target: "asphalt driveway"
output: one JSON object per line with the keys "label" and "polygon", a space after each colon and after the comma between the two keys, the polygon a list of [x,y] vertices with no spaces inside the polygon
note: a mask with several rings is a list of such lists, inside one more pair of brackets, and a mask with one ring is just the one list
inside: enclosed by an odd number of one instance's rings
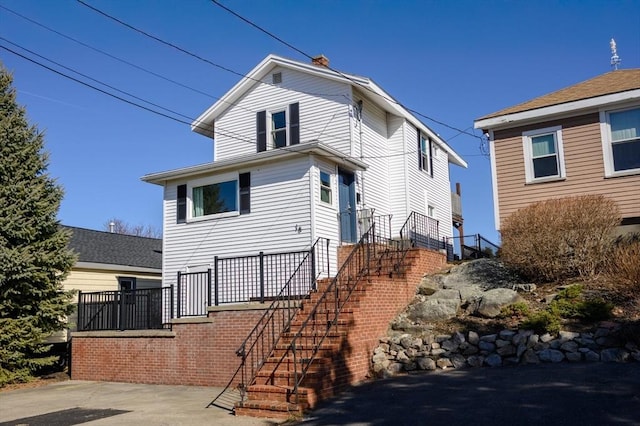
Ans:
{"label": "asphalt driveway", "polygon": [[609,363],[588,363],[572,364],[562,363],[541,365],[442,371],[412,375],[363,384],[333,400],[323,404],[299,424],[304,425],[468,425],[581,425],[640,425],[640,363],[617,364]]}

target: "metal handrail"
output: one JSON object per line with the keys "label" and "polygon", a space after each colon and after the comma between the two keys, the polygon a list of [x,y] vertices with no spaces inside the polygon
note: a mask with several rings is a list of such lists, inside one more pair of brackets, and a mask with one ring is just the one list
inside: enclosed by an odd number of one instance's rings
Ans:
{"label": "metal handrail", "polygon": [[[329,272],[329,240],[324,238],[318,238],[307,254],[294,271],[271,304],[237,350],[236,354],[242,358],[241,363],[228,385],[229,387],[237,375],[241,372],[241,382],[238,386],[241,392],[241,400],[244,400],[245,389],[254,382],[259,369],[275,348],[281,337],[282,331],[287,329],[300,308],[299,304],[293,302],[298,300],[302,297],[296,294],[292,295],[292,284],[300,271],[304,272],[302,268],[306,261],[311,257],[312,276],[310,277],[313,282],[311,287],[315,288],[315,282],[323,271],[316,269],[317,261],[316,250],[324,251],[326,255],[327,276]],[[271,342],[267,342],[266,351],[262,345],[262,357],[254,356],[254,350],[258,342],[262,342],[266,331],[270,331]],[[276,332],[276,313],[282,309],[281,304],[285,304],[286,315],[282,317],[278,332]],[[247,358],[250,362],[250,370],[247,372]],[[258,364],[254,365],[255,360]]]}

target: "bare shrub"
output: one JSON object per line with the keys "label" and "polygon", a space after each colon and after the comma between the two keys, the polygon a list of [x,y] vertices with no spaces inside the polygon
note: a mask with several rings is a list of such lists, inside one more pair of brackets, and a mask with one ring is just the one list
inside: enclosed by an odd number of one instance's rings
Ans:
{"label": "bare shrub", "polygon": [[613,201],[603,196],[588,195],[548,200],[536,203],[515,212],[504,221],[501,231],[501,255],[504,262],[530,279],[543,282],[560,281],[574,277],[590,277],[603,270],[613,246],[613,231],[620,222],[619,210]]}
{"label": "bare shrub", "polygon": [[621,284],[628,287],[629,292],[636,294],[640,291],[640,234],[633,234],[618,238],[614,246],[608,267],[608,277],[617,284]]}

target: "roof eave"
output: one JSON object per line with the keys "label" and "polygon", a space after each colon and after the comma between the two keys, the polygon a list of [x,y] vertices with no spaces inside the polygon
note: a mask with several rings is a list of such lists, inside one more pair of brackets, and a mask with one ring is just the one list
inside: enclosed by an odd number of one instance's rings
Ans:
{"label": "roof eave", "polygon": [[513,127],[532,121],[540,121],[554,116],[586,110],[595,109],[612,104],[629,101],[640,100],[640,89],[636,89],[627,91],[568,102],[540,108],[487,118],[474,121],[474,128],[486,130],[490,130]]}
{"label": "roof eave", "polygon": [[297,155],[309,155],[314,154],[346,167],[352,170],[366,170],[369,166],[360,160],[346,156],[340,152],[317,141],[313,141],[290,146],[285,149],[274,149],[254,154],[250,157],[244,156],[177,169],[149,174],[141,177],[142,181],[163,186],[168,181],[177,179],[188,178],[195,176],[213,172],[221,172],[236,169],[250,167],[260,164],[266,163],[283,161]]}

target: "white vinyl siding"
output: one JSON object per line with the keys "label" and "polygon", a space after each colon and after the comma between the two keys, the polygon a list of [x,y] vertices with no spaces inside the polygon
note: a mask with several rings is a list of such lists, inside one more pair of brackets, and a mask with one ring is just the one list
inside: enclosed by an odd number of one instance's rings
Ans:
{"label": "white vinyl siding", "polygon": [[[349,85],[311,76],[301,72],[283,68],[277,68],[263,78],[264,83],[255,83],[254,87],[234,105],[230,106],[215,122],[214,160],[217,161],[256,152],[256,113],[262,110],[275,111],[294,102],[299,102],[300,128],[300,143],[316,140],[347,153],[350,149],[349,118],[349,99],[351,90]],[[270,85],[274,72],[282,72],[282,83],[276,86]],[[267,129],[272,130],[270,121]]]}
{"label": "white vinyl siding", "polygon": [[[406,155],[406,166],[409,173],[408,183],[409,195],[409,210],[427,215],[427,205],[434,206],[435,217],[439,222],[439,229],[440,239],[452,236],[451,194],[447,153],[443,149],[439,149],[439,161],[433,161],[433,178],[419,169],[417,154],[413,155]],[[416,152],[417,146],[417,129],[409,123],[405,123],[405,140],[407,151]]]}
{"label": "white vinyl siding", "polygon": [[176,186],[185,182],[172,182],[165,187],[164,202],[164,226],[163,281],[165,286],[175,284],[177,272],[195,267],[212,264],[214,256],[235,256],[256,254],[261,251],[268,253],[284,251],[302,250],[310,247],[311,237],[309,162],[307,156],[250,170],[251,174],[251,214],[188,223],[176,224]]}

